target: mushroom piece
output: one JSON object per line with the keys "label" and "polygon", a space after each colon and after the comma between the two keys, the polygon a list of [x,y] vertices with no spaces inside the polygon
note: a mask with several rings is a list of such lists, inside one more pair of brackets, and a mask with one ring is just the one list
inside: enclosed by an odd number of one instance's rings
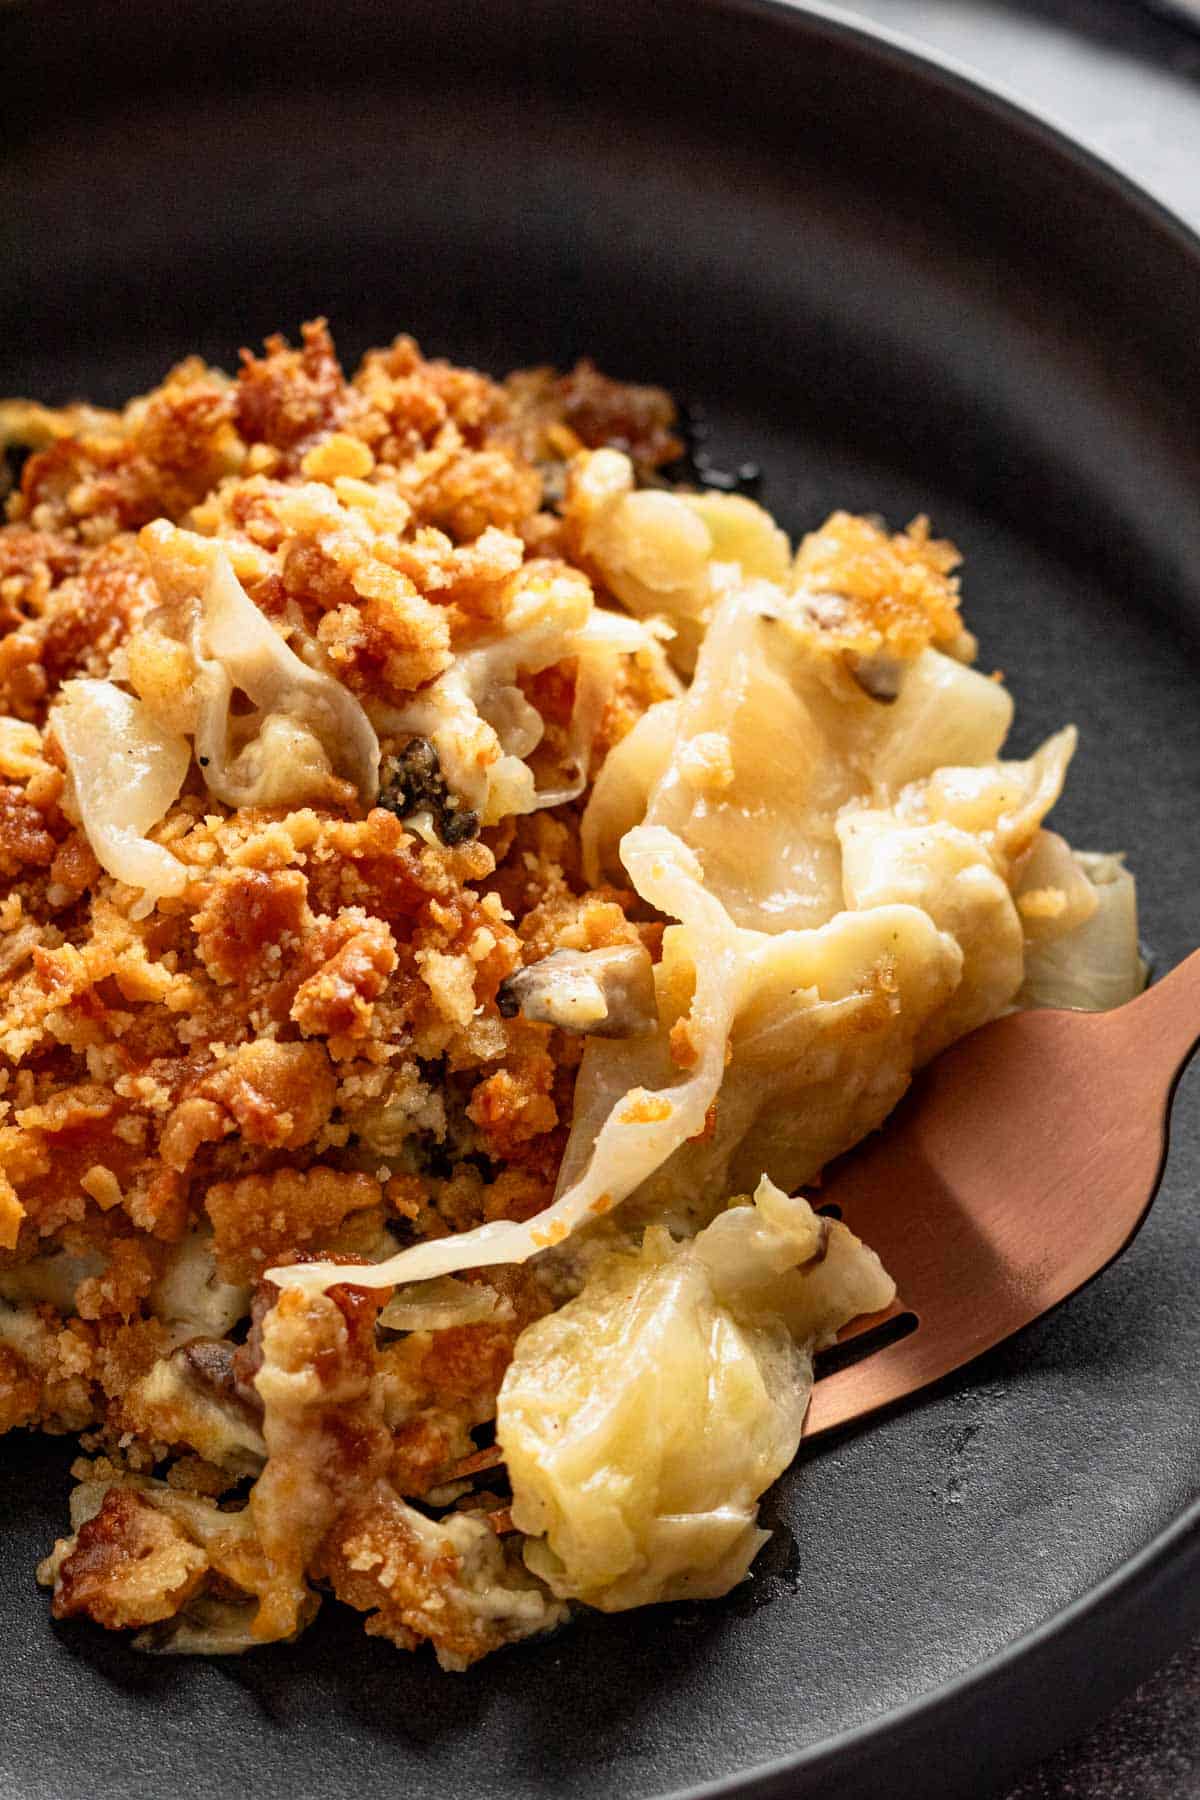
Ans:
{"label": "mushroom piece", "polygon": [[881,653],[872,655],[851,655],[846,658],[849,671],[861,689],[871,698],[885,704],[892,704],[898,697],[906,665],[900,659]]}
{"label": "mushroom piece", "polygon": [[151,1294],[154,1314],[172,1330],[177,1343],[193,1337],[223,1339],[250,1310],[251,1287],[222,1280],[216,1268],[213,1233],[206,1224],[193,1229],[172,1248]]}
{"label": "mushroom piece", "polygon": [[620,1038],[646,1035],[654,1029],[657,1013],[652,963],[648,951],[638,943],[588,951],[560,950],[510,976],[499,988],[496,1004],[505,1018],[520,1014],[529,1021],[549,1024],[569,1032],[603,1037]]}
{"label": "mushroom piece", "polygon": [[179,1347],[171,1359],[182,1378],[207,1399],[221,1405],[254,1430],[262,1423],[263,1403],[254,1386],[240,1378],[237,1362],[237,1347],[223,1340],[196,1338]]}
{"label": "mushroom piece", "polygon": [[258,1475],[268,1451],[261,1430],[263,1404],[254,1387],[243,1379],[237,1361],[237,1347],[222,1340],[196,1337],[157,1361],[139,1384],[139,1400],[153,1410],[165,1440],[187,1444],[212,1463],[235,1476]]}
{"label": "mushroom piece", "polygon": [[446,781],[436,749],[427,737],[418,735],[412,737],[401,751],[389,758],[383,769],[378,804],[402,819],[427,810],[440,843],[451,847],[478,836],[480,825],[480,813],[467,807]]}

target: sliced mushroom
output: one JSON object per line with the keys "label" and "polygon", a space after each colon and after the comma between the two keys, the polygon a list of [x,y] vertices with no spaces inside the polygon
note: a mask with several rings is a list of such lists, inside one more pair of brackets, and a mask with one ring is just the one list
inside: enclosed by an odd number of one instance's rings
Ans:
{"label": "sliced mushroom", "polygon": [[184,1379],[203,1396],[236,1413],[247,1424],[256,1430],[262,1421],[263,1403],[255,1388],[239,1379],[236,1363],[237,1346],[222,1340],[196,1338],[181,1346],[170,1359]]}
{"label": "sliced mushroom", "polygon": [[509,977],[498,991],[497,1005],[505,1017],[520,1015],[533,1022],[547,1023],[572,1033],[618,1038],[646,1035],[654,1029],[657,1015],[651,956],[642,945],[625,945],[590,951],[559,950]]}
{"label": "sliced mushroom", "polygon": [[847,664],[853,678],[868,696],[885,704],[892,704],[899,695],[905,667],[904,663],[898,659],[882,653],[868,656],[847,656]]}
{"label": "sliced mushroom", "polygon": [[189,1232],[172,1250],[152,1293],[155,1314],[174,1331],[176,1342],[188,1337],[223,1338],[250,1309],[251,1290],[248,1286],[224,1282],[217,1273],[212,1231],[206,1225]]}
{"label": "sliced mushroom", "polygon": [[404,820],[424,810],[430,814],[434,830],[443,845],[454,846],[479,835],[480,813],[465,806],[460,796],[452,792],[446,781],[436,749],[427,737],[417,735],[396,755],[388,759],[383,771],[377,804]]}
{"label": "sliced mushroom", "polygon": [[254,1390],[238,1377],[235,1346],[221,1340],[197,1338],[179,1347],[168,1357],[158,1360],[139,1384],[139,1399],[152,1410],[164,1441],[190,1444],[203,1457],[237,1477],[258,1474],[268,1453],[261,1429],[262,1404]]}

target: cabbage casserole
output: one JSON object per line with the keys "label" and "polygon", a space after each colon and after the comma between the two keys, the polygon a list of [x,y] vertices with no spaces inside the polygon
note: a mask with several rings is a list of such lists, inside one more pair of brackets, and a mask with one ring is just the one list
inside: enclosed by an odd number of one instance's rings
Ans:
{"label": "cabbage casserole", "polygon": [[7,496],[0,557],[0,1423],[80,1435],[69,1529],[39,1569],[58,1619],[81,1614],[155,1652],[232,1652],[297,1636],[329,1593],[365,1615],[366,1630],[460,1670],[495,1648],[556,1628],[577,1604],[608,1610],[721,1595],[746,1578],[762,1542],[758,1500],[797,1455],[817,1351],[853,1318],[888,1308],[895,1288],[873,1252],[803,1197],[826,1163],[882,1124],[922,1061],[1013,1006],[1113,1006],[1140,986],[1133,880],[1116,856],[1077,853],[1044,826],[1076,746],[1067,726],[1024,761],[1003,758],[1013,703],[960,621],[956,550],[918,518],[902,532],[838,511],[794,548],[751,498],[685,486],[671,400],[579,367],[525,370],[499,384],[396,340],[346,378],[320,321],[227,376],[192,359],[122,411],[0,403]]}

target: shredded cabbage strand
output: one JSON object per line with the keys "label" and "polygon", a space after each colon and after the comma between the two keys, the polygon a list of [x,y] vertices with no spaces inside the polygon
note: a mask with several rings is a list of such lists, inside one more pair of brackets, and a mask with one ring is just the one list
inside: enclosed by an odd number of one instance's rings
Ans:
{"label": "shredded cabbage strand", "polygon": [[100,864],[112,877],[144,892],[132,910],[134,917],[146,917],[159,897],[182,894],[191,871],[163,846],[150,841],[146,833],[163,818],[181,789],[192,757],[186,738],[166,730],[139,699],[106,680],[81,679],[65,682],[53,714],[54,727],[70,772],[83,831]]}
{"label": "shredded cabbage strand", "polygon": [[[571,1181],[564,1167],[558,1199],[548,1209],[526,1222],[499,1221],[406,1249],[380,1263],[355,1270],[354,1285],[375,1288],[451,1274],[466,1268],[522,1261],[564,1240],[588,1218],[605,1214],[657,1168],[685,1139],[701,1131],[724,1068],[724,1041],[736,999],[739,967],[738,936],[718,902],[704,891],[695,857],[668,831],[647,827],[631,833],[625,848],[626,860],[639,892],[660,910],[703,926],[710,953],[699,968],[690,1016],[703,1047],[692,1073],[663,1091],[630,1087],[598,1128],[592,1157],[578,1179]],[[317,1262],[271,1269],[267,1276],[278,1285],[321,1291],[346,1277],[338,1265]]]}

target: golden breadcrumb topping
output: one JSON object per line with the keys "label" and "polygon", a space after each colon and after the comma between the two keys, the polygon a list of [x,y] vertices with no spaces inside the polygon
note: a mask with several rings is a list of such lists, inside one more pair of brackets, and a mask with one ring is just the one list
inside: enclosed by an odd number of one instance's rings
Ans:
{"label": "golden breadcrumb topping", "polygon": [[931,538],[928,518],[917,516],[904,532],[890,534],[872,519],[836,510],[819,530],[804,537],[796,557],[797,588],[808,599],[810,612],[832,648],[865,656],[886,655],[910,658],[930,642],[944,649],[954,647],[964,632],[959,617],[959,584],[954,572],[962,560],[953,542]]}
{"label": "golden breadcrumb topping", "polygon": [[[534,1267],[505,1264],[433,1283],[413,1300],[344,1283],[319,1294],[275,1285],[265,1271],[319,1258],[357,1266],[477,1227],[532,1220],[554,1200],[584,1040],[511,1000],[510,977],[545,958],[628,949],[658,963],[665,919],[629,889],[584,881],[578,821],[591,781],[649,710],[681,692],[662,650],[673,632],[614,611],[603,549],[573,501],[589,453],[614,454],[650,495],[682,450],[669,397],[579,368],[523,370],[501,384],[396,340],[346,375],[320,319],[227,375],[190,358],[122,411],[0,403],[0,448],[11,474],[0,541],[0,1424],[85,1434],[71,1530],[44,1566],[56,1613],[139,1630],[154,1648],[233,1649],[295,1635],[315,1613],[319,1584],[366,1615],[366,1629],[408,1649],[429,1639],[448,1668],[557,1623],[565,1608],[524,1565],[503,1489],[472,1486],[500,1458],[478,1442],[522,1331],[556,1303]],[[896,538],[840,512],[803,544],[795,575],[817,624],[846,653],[904,655],[958,638],[956,554],[919,520]],[[665,519],[682,568],[718,515]],[[669,1049],[683,1071],[700,1055],[680,1016]],[[637,614],[653,568],[626,579]],[[662,1119],[664,1104],[646,1096],[637,1119]],[[714,1100],[696,1144],[718,1128]]]}
{"label": "golden breadcrumb topping", "polygon": [[[182,889],[140,917],[133,890],[99,865],[51,717],[66,682],[117,677],[160,723],[194,723],[197,668],[185,623],[210,540],[221,539],[254,607],[358,697],[398,709],[561,571],[561,522],[542,502],[565,458],[585,445],[616,442],[649,470],[680,452],[666,395],[610,382],[591,367],[513,376],[508,385],[424,356],[403,336],[345,377],[323,321],[244,359],[236,380],[191,358],[122,412],[0,404],[0,444],[25,455],[0,538],[0,1384],[2,1423],[80,1432],[127,1484],[163,1470],[166,1492],[196,1495],[190,1513],[170,1515],[132,1486],[112,1486],[56,1565],[55,1613],[139,1628],[177,1617],[218,1580],[262,1599],[257,1636],[288,1635],[306,1610],[308,1568],[399,1643],[429,1637],[462,1662],[505,1639],[444,1602],[462,1550],[416,1544],[401,1508],[345,1482],[352,1409],[337,1347],[316,1348],[331,1302],[272,1316],[321,1370],[310,1404],[267,1409],[229,1335],[267,1266],[317,1252],[356,1258],[493,1219],[530,1217],[549,1202],[569,1116],[578,1045],[496,1008],[497,988],[522,963],[562,945],[639,940],[625,892],[583,890],[573,829],[538,813],[463,835],[413,832],[383,787],[373,809],[331,770],[300,805],[222,805],[195,765],[152,833],[184,870]],[[373,1341],[361,1350],[378,1446],[370,1465],[391,1496],[416,1495],[473,1446],[467,1430],[488,1418],[518,1330],[548,1303],[512,1270],[489,1321],[394,1338],[375,1375]],[[215,1555],[195,1511],[261,1468],[253,1505],[260,1559],[293,1571],[269,1590]],[[615,671],[588,750],[595,764],[667,688],[646,656],[625,656]],[[553,753],[571,721],[577,664],[569,655],[522,676]],[[338,1476],[301,1531],[295,1499],[329,1454]],[[380,728],[383,769],[417,734]]]}

